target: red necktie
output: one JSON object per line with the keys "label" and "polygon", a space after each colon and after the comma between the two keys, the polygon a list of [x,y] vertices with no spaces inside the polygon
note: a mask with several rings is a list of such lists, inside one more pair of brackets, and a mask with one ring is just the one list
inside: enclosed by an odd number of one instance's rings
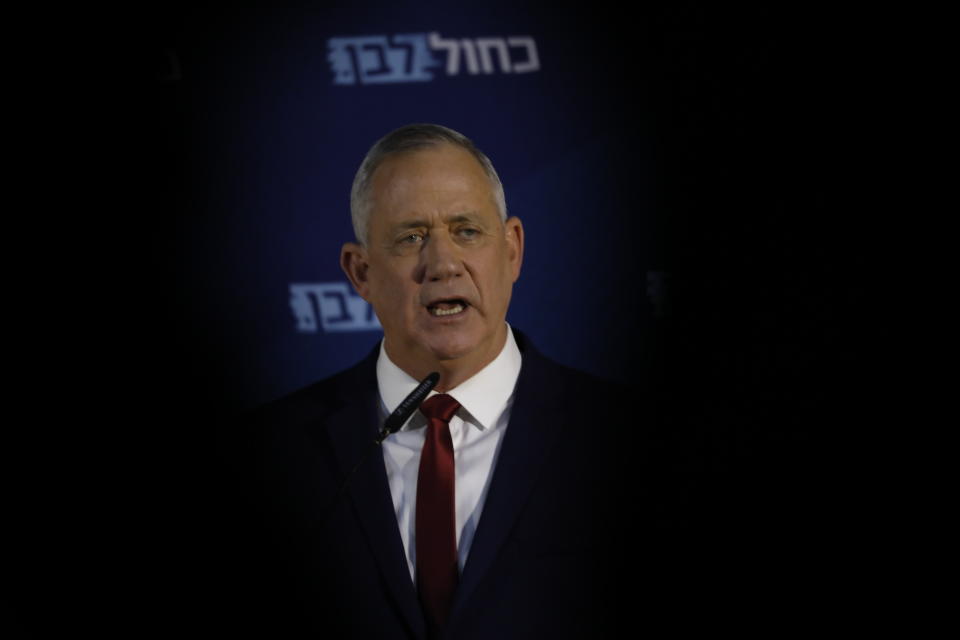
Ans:
{"label": "red necktie", "polygon": [[436,630],[444,627],[459,577],[456,549],[453,446],[449,428],[449,421],[461,404],[447,394],[438,394],[426,400],[419,409],[428,419],[425,443],[422,451],[418,477],[416,509],[416,548],[418,589],[421,602],[431,627]]}

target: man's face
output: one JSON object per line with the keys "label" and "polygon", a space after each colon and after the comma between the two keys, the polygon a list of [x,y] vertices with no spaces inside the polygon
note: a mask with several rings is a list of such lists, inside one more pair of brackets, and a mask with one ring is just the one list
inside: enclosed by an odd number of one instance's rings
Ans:
{"label": "man's face", "polygon": [[519,276],[523,250],[523,231],[519,219],[500,220],[490,181],[472,154],[454,145],[442,144],[435,147],[390,156],[376,169],[371,182],[372,207],[366,248],[352,243],[345,244],[340,261],[359,294],[373,306],[385,331],[385,347],[391,359],[403,369],[418,376],[433,363],[444,363],[469,370],[470,376],[494,358],[502,348],[506,337],[505,319],[513,284]]}

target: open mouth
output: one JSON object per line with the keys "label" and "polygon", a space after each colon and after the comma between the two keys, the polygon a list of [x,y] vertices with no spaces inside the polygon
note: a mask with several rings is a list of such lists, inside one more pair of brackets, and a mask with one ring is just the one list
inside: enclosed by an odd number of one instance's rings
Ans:
{"label": "open mouth", "polygon": [[459,299],[451,299],[434,302],[427,307],[428,311],[432,316],[437,317],[452,316],[464,312],[469,305],[465,300]]}

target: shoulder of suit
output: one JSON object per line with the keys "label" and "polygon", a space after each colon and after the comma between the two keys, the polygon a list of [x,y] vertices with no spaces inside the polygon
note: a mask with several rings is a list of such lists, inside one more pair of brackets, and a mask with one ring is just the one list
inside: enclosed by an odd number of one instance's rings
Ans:
{"label": "shoulder of suit", "polygon": [[326,378],[247,411],[242,421],[251,429],[267,424],[274,425],[300,421],[321,419],[355,399],[376,389],[376,377],[375,366],[377,349],[374,349],[369,355],[355,365]]}
{"label": "shoulder of suit", "polygon": [[607,392],[630,393],[629,387],[623,383],[559,363],[539,352],[530,339],[521,331],[514,328],[514,335],[521,353],[523,360],[521,375],[531,376],[542,382],[548,381],[566,388],[577,388],[591,392],[606,390]]}

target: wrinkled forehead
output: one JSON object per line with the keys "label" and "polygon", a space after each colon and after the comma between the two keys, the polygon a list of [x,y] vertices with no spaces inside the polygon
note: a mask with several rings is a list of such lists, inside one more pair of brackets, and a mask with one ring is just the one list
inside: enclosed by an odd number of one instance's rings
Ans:
{"label": "wrinkled forehead", "polygon": [[415,150],[394,153],[386,157],[373,174],[370,192],[374,214],[378,211],[389,212],[410,207],[435,206],[449,207],[460,201],[467,208],[485,208],[489,204],[495,205],[494,187],[482,166],[469,151],[450,144],[440,144],[435,146]]}
{"label": "wrinkled forehead", "polygon": [[387,176],[392,177],[413,174],[439,176],[459,174],[473,178],[487,179],[488,177],[480,161],[469,151],[453,144],[441,142],[412,149],[391,152],[384,157],[374,171],[371,177],[372,183],[383,182]]}

